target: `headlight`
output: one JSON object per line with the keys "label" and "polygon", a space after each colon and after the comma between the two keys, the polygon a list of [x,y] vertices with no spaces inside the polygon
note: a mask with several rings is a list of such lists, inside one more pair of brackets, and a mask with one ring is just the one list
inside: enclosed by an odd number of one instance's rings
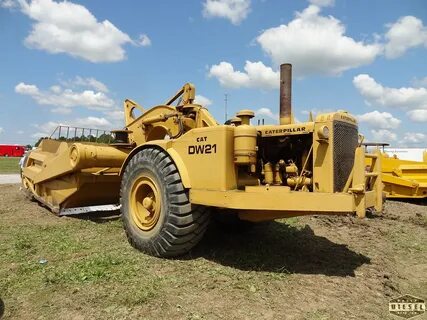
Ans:
{"label": "headlight", "polygon": [[318,130],[318,135],[320,139],[329,139],[329,128],[325,125],[321,126]]}

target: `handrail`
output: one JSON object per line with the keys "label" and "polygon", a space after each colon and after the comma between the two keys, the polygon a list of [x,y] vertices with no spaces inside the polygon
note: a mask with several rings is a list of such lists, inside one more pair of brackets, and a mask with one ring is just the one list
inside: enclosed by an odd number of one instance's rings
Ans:
{"label": "handrail", "polygon": [[[113,139],[112,133],[110,131],[106,130],[90,128],[79,127],[65,126],[57,126],[53,132],[49,137],[49,139],[57,140],[72,141],[82,141],[95,142],[110,143]],[[79,136],[78,132],[82,133]]]}

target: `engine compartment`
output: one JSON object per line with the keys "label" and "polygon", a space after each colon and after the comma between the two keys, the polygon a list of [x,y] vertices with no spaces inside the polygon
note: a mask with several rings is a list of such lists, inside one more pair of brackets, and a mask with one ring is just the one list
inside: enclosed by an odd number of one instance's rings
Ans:
{"label": "engine compartment", "polygon": [[272,137],[259,137],[257,142],[258,148],[257,174],[261,184],[265,185],[284,186],[288,186],[293,190],[312,191],[312,177],[313,173],[312,169],[313,153],[312,151],[313,137],[310,133],[303,135],[276,136]]}

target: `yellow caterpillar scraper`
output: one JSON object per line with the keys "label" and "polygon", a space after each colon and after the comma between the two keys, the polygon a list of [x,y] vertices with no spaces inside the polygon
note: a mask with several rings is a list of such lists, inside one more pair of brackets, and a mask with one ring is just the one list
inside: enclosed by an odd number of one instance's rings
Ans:
{"label": "yellow caterpillar scraper", "polygon": [[[219,125],[205,107],[194,103],[195,89],[192,84],[187,84],[165,103],[146,110],[130,100],[124,102],[125,129],[113,132],[115,139],[111,145],[82,141],[76,142],[68,136],[61,140],[47,139],[35,150],[30,153],[22,171],[23,188],[57,213],[79,212],[88,206],[119,205],[126,234],[131,244],[142,251],[158,256],[174,256],[185,253],[198,243],[208,225],[211,213],[216,214],[220,211],[240,219],[255,222],[309,214],[356,214],[363,218],[367,209],[382,211],[381,157],[379,153],[366,154],[360,145],[357,120],[347,112],[341,111],[318,115],[316,119],[303,123],[294,123],[291,108],[291,65],[285,63],[281,68],[280,97],[280,124],[252,126],[249,121],[255,114],[249,110],[240,110],[228,125]],[[135,108],[144,112],[138,117],[134,117]],[[365,166],[366,158],[370,165],[367,172]],[[84,135],[81,140],[92,140]]]}
{"label": "yellow caterpillar scraper", "polygon": [[[36,150],[29,153],[22,172],[22,185],[35,198],[56,213],[62,215],[92,211],[113,210],[118,208],[119,195],[120,183],[119,171],[130,150],[98,143],[64,141],[52,139],[44,139]],[[68,130],[76,128],[60,127]]]}
{"label": "yellow caterpillar scraper", "polygon": [[[424,152],[423,162],[417,161],[402,160],[397,158],[397,156],[389,156],[386,152],[381,152],[382,172],[382,180],[384,184],[384,191],[387,198],[404,199],[420,199],[422,198],[427,199],[427,152]],[[386,145],[381,143],[367,143],[366,146],[374,146],[378,147]],[[368,162],[366,166],[370,166]]]}

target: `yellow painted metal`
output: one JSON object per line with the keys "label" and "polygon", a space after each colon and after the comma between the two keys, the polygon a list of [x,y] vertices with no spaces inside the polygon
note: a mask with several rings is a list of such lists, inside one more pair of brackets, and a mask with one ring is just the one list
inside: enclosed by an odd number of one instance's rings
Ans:
{"label": "yellow painted metal", "polygon": [[24,188],[40,201],[50,207],[54,212],[58,212],[62,209],[76,207],[115,203],[119,201],[120,179],[118,175],[122,163],[130,150],[121,150],[108,145],[89,143],[76,143],[45,139],[36,150],[31,151],[22,172]]}
{"label": "yellow painted metal", "polygon": [[[163,139],[167,136],[173,137],[179,133],[179,128],[174,122],[174,115],[176,115],[176,108],[168,105],[159,105],[150,109],[131,122],[126,124],[126,129],[130,131],[129,138],[129,143],[137,146],[149,141],[154,140]],[[143,124],[144,119],[147,123]]]}
{"label": "yellow painted metal", "polygon": [[[427,161],[422,162],[414,161],[402,160],[394,157],[390,157],[386,154],[384,154],[377,150],[376,153],[381,160],[382,166],[381,170],[374,170],[382,172],[381,173],[382,180],[384,184],[384,191],[387,198],[427,198]],[[370,167],[370,163],[367,160],[366,165]]]}
{"label": "yellow painted metal", "polygon": [[[289,187],[270,187],[260,186],[248,188],[245,191],[235,190],[226,191],[190,190],[190,202],[197,204],[201,204],[225,208],[238,209],[240,213],[240,217],[247,220],[256,221],[270,220],[269,213],[274,212],[274,219],[294,216],[316,214],[346,214],[357,211],[359,204],[354,196],[349,193],[322,193],[291,191]],[[373,207],[376,205],[375,200],[376,196],[375,191],[368,191],[365,195],[366,201],[363,201],[367,207]]]}
{"label": "yellow painted metal", "polygon": [[256,126],[257,129],[261,137],[274,137],[285,136],[296,135],[311,134],[314,129],[314,122],[308,122],[306,123],[289,124],[283,125],[268,125]]}
{"label": "yellow painted metal", "polygon": [[274,177],[272,164],[269,162],[267,162],[264,166],[264,182],[269,185],[272,185],[274,182]]}
{"label": "yellow painted metal", "polygon": [[104,145],[77,143],[73,143],[69,148],[69,154],[71,166],[74,169],[80,169],[98,167],[120,167],[127,156],[128,152],[110,146]]}
{"label": "yellow painted metal", "polygon": [[131,215],[134,222],[141,230],[148,231],[154,228],[159,220],[162,211],[161,209],[162,205],[161,194],[159,187],[151,177],[147,176],[140,176],[133,184],[131,188],[129,201],[131,210]]}
{"label": "yellow painted metal", "polygon": [[230,119],[231,124],[235,126],[241,125],[242,123],[242,119],[238,117],[232,117],[234,118]]}
{"label": "yellow painted metal", "polygon": [[[346,112],[335,112],[333,113],[322,114],[317,116],[313,128],[313,179],[314,191],[319,192],[334,192],[334,166],[334,161],[333,157],[334,151],[334,139],[336,138],[334,134],[334,123],[337,121],[357,126],[357,122],[355,118]],[[326,127],[329,132],[329,137],[325,138],[323,135]],[[340,160],[345,161],[345,158]]]}
{"label": "yellow painted metal", "polygon": [[132,100],[128,99],[127,98],[124,102],[124,109],[125,123],[131,124],[137,117],[134,113],[135,110],[137,110],[142,113],[146,112],[145,111],[141,106]]}
{"label": "yellow painted metal", "polygon": [[244,125],[250,125],[250,119],[254,117],[255,115],[255,114],[252,110],[248,110],[246,109],[244,110],[240,110],[240,111],[236,113],[236,117],[241,119],[241,124]]}
{"label": "yellow painted metal", "polygon": [[186,83],[176,94],[165,103],[165,105],[170,105],[180,97],[182,98],[180,103],[178,107],[186,105],[192,104],[195,98],[195,86],[191,83]]}
{"label": "yellow painted metal", "polygon": [[168,154],[172,149],[179,155],[186,168],[192,188],[212,190],[228,190],[237,188],[237,178],[238,174],[236,166],[234,164],[234,150],[233,146],[234,136],[234,129],[238,127],[222,125],[213,127],[197,128],[189,131],[178,139],[168,141],[165,147]]}
{"label": "yellow painted metal", "polygon": [[363,157],[364,151],[361,147],[356,149],[356,153],[353,170],[353,181],[352,186],[349,190],[355,194],[356,212],[357,216],[363,218],[365,215],[366,209],[366,205],[365,201],[366,201],[365,193],[366,189],[365,166],[365,162]]}
{"label": "yellow painted metal", "polygon": [[[233,131],[239,128],[231,126],[217,126],[208,128],[198,128],[190,131],[180,138],[160,145],[170,154],[179,155],[179,166],[184,167],[191,183],[190,197],[192,203],[246,210],[266,205],[268,207],[259,207],[259,210],[272,210],[276,212],[285,212],[286,216],[293,215],[308,214],[315,212],[357,212],[360,217],[364,216],[366,208],[373,207],[380,211],[382,210],[382,190],[381,177],[375,176],[375,181],[371,183],[374,177],[365,172],[365,155],[361,147],[356,149],[355,160],[359,165],[352,175],[348,185],[353,189],[345,193],[321,192],[293,192],[291,198],[285,197],[286,201],[277,201],[279,193],[282,200],[283,194],[289,191],[289,187],[277,187],[277,193],[273,192],[254,195],[252,189],[257,187],[248,187],[244,190],[237,190],[236,185],[242,185],[236,181],[238,177],[231,155],[231,140],[234,136]],[[327,166],[319,164],[320,171],[316,180],[320,186],[329,184],[332,190],[333,176],[333,170],[332,159]],[[189,153],[188,149],[194,151],[193,144],[197,146],[208,144],[217,145],[217,154]],[[273,167],[267,162],[264,167],[265,183],[274,184]],[[321,159],[328,150],[319,155],[314,152],[313,159]],[[354,119],[347,114],[343,113],[346,121]],[[334,114],[331,119],[341,118],[340,114]],[[291,128],[304,126],[305,125],[286,125]],[[265,126],[258,126],[257,130],[263,132]],[[380,163],[379,160],[374,168],[378,170]],[[325,145],[331,148],[331,140]],[[325,204],[330,202],[332,209]],[[295,170],[291,165],[289,171]],[[289,135],[294,135],[291,129]],[[291,203],[290,198],[296,199]],[[311,127],[308,123],[306,127]],[[311,178],[306,178],[308,182]]]}
{"label": "yellow painted metal", "polygon": [[[383,208],[383,190],[384,186],[382,177],[381,173],[382,171],[382,167],[381,154],[378,149],[374,154],[374,156],[370,158],[371,159],[371,164],[369,167],[371,172],[376,174],[371,179],[374,181],[370,181],[372,189],[376,191],[375,198],[375,210],[378,212],[382,212]],[[369,158],[366,158],[366,153],[365,155],[365,159],[369,159]]]}
{"label": "yellow painted metal", "polygon": [[[130,99],[124,102],[125,128],[119,132],[128,139],[117,144],[110,145],[44,140],[38,149],[31,152],[23,173],[23,183],[25,188],[56,211],[68,207],[118,202],[120,181],[125,168],[134,155],[144,148],[160,148],[169,155],[177,167],[184,187],[188,189],[191,203],[240,210],[240,216],[244,219],[255,221],[308,214],[326,214],[357,213],[358,217],[363,217],[367,208],[382,209],[382,188],[381,177],[378,173],[381,169],[381,157],[374,158],[368,155],[372,171],[365,171],[365,155],[361,147],[355,148],[353,155],[337,164],[334,158],[335,138],[334,125],[338,123],[349,125],[357,136],[357,123],[354,117],[343,111],[319,115],[314,121],[276,125],[250,126],[253,111],[243,110],[236,116],[242,121],[234,121],[233,125],[219,125],[206,108],[194,103],[195,89],[192,84],[187,84],[164,104],[146,110]],[[134,222],[143,232],[152,230],[161,217],[161,190],[153,178],[141,175],[131,189],[129,202],[132,209]],[[289,148],[289,158],[262,161],[265,154],[287,141],[292,141],[299,153],[295,156]],[[337,190],[334,179],[338,165],[345,163],[353,168],[343,189]],[[140,116],[134,115],[137,110],[141,112]]]}
{"label": "yellow painted metal", "polygon": [[238,165],[247,165],[256,164],[256,152],[257,132],[256,128],[249,125],[244,124],[237,126],[234,130],[234,163]]}

